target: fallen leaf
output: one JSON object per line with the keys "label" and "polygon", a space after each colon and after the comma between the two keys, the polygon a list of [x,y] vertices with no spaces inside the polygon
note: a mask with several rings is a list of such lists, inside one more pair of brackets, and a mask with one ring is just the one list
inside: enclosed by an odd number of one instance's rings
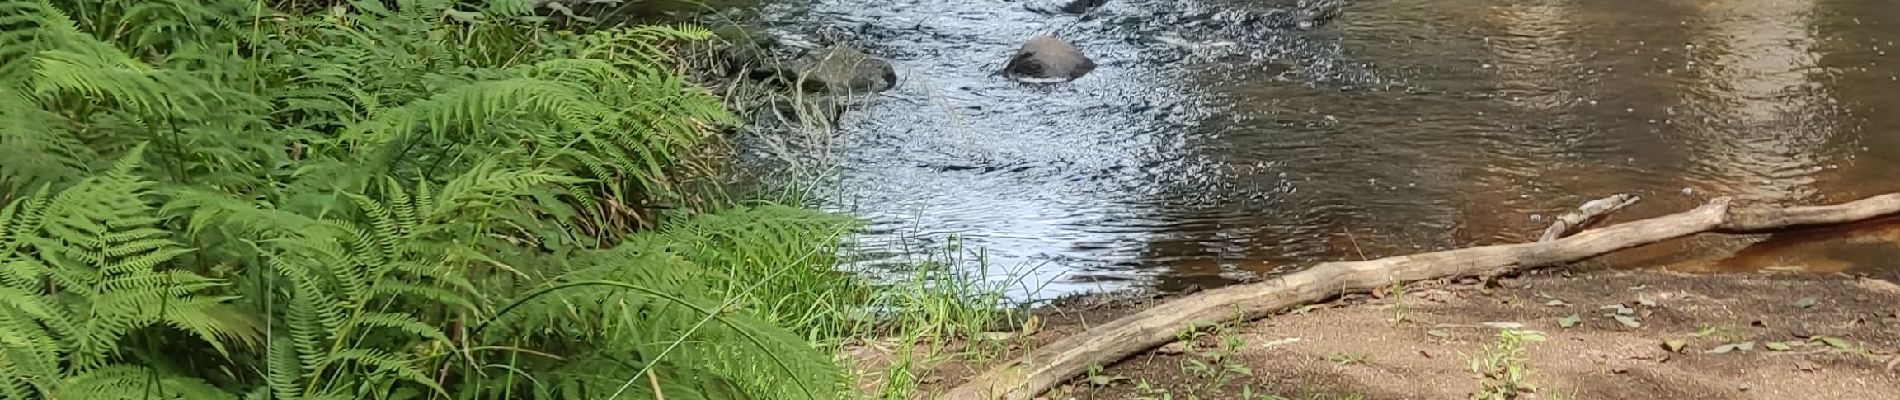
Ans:
{"label": "fallen leaf", "polygon": [[1267,348],[1275,347],[1283,345],[1295,343],[1299,342],[1302,339],[1298,337],[1290,337],[1286,338],[1280,339],[1266,342],[1261,346]]}
{"label": "fallen leaf", "polygon": [[977,338],[982,341],[986,341],[999,342],[1008,341],[1017,337],[1019,335],[1015,332],[982,332],[977,335]]}
{"label": "fallen leaf", "polygon": [[1639,295],[1637,302],[1641,305],[1647,307],[1653,307],[1657,306],[1657,302],[1645,295]]}
{"label": "fallen leaf", "polygon": [[1485,322],[1480,325],[1494,328],[1503,329],[1516,329],[1523,328],[1524,324],[1517,322]]}
{"label": "fallen leaf", "polygon": [[1829,346],[1841,349],[1847,349],[1850,347],[1848,342],[1843,338],[1824,336],[1819,338],[1821,341]]}
{"label": "fallen leaf", "polygon": [[1566,306],[1569,304],[1561,300],[1557,300],[1553,299],[1545,303],[1545,305],[1555,307],[1561,307]]}
{"label": "fallen leaf", "polygon": [[1580,324],[1581,318],[1575,314],[1574,314],[1558,319],[1558,323],[1561,328],[1572,328]]}
{"label": "fallen leaf", "polygon": [[1447,337],[1451,335],[1447,332],[1442,330],[1433,329],[1426,332],[1429,335],[1436,337]]}
{"label": "fallen leaf", "polygon": [[1794,305],[1799,308],[1810,308],[1816,305],[1817,300],[1812,297],[1803,297],[1795,302]]}
{"label": "fallen leaf", "polygon": [[1641,328],[1641,323],[1634,318],[1630,316],[1624,315],[1618,315],[1614,317],[1616,321],[1627,327],[1632,328]]}
{"label": "fallen leaf", "polygon": [[1543,332],[1531,330],[1519,330],[1515,332],[1521,340],[1537,342],[1547,341],[1547,338]]}
{"label": "fallen leaf", "polygon": [[1670,352],[1681,352],[1686,346],[1686,341],[1678,339],[1671,339],[1669,340],[1665,340],[1663,344],[1664,348]]}
{"label": "fallen leaf", "polygon": [[1769,350],[1776,351],[1786,351],[1791,349],[1792,347],[1786,343],[1774,341],[1764,343],[1764,347]]}
{"label": "fallen leaf", "polygon": [[1730,352],[1736,350],[1737,346],[1730,344],[1724,344],[1716,347],[1706,352],[1712,354],[1722,354]]}

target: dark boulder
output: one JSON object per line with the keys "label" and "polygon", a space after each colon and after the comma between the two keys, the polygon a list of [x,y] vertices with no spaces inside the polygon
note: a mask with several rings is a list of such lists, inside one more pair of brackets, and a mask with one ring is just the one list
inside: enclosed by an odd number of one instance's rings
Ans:
{"label": "dark boulder", "polygon": [[1076,14],[1084,13],[1094,8],[1099,7],[1107,3],[1107,0],[1071,0],[1062,6],[1060,10],[1067,13]]}
{"label": "dark boulder", "polygon": [[1040,35],[1025,42],[1005,66],[1005,72],[1011,79],[1024,82],[1066,82],[1082,77],[1095,69],[1096,64],[1078,49],[1069,43],[1049,35]]}

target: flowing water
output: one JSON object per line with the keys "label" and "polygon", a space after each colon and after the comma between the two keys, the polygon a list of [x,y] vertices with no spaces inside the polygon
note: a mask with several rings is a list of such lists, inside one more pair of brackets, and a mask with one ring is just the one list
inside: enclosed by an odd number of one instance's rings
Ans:
{"label": "flowing water", "polygon": [[[1643,200],[1616,217],[1625,220],[1684,210],[1724,194],[1744,203],[1789,205],[1840,202],[1900,188],[1900,53],[1900,6],[1889,0],[1112,0],[1082,16],[1031,12],[1032,2],[996,0],[796,0],[768,7],[767,18],[789,33],[834,28],[899,68],[898,87],[855,103],[821,153],[836,173],[821,201],[873,222],[863,244],[894,261],[905,251],[941,249],[954,234],[966,251],[983,248],[992,274],[1022,277],[1017,295],[1045,298],[1080,291],[1217,285],[1240,276],[1281,273],[1328,260],[1372,258],[1439,249],[1532,240],[1552,216],[1592,198],[1625,191]],[[1707,235],[1634,249],[1594,261],[1601,265],[1704,271],[1778,269],[1892,272],[1900,254],[1900,226],[1878,223],[1827,231],[1744,237]],[[1074,43],[1101,64],[1094,73],[1068,84],[1019,84],[993,74],[1015,47],[1034,34],[1052,32]],[[1337,18],[1303,27],[1296,16],[1335,9]]]}

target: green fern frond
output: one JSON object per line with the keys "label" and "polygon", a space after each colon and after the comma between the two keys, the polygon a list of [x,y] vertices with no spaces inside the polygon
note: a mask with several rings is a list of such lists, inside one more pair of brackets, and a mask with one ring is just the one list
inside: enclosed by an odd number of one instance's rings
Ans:
{"label": "green fern frond", "polygon": [[79,139],[57,114],[45,110],[3,78],[0,78],[0,160],[6,160],[7,168],[0,168],[0,200],[4,200],[8,194],[41,184],[75,180],[89,171],[89,163],[98,156]]}
{"label": "green fern frond", "polygon": [[494,140],[481,134],[480,127],[500,116],[526,113],[553,117],[573,128],[590,129],[601,121],[612,118],[615,113],[599,104],[585,100],[584,91],[568,83],[524,78],[481,82],[465,85],[421,101],[396,108],[346,130],[341,136],[341,140],[361,146],[376,146],[395,141],[417,127],[425,127],[435,136],[446,139],[451,133],[472,136],[458,139],[478,143]]}
{"label": "green fern frond", "polygon": [[277,399],[299,399],[303,389],[299,383],[308,376],[302,370],[307,361],[298,357],[308,353],[290,340],[277,340],[269,343],[269,350],[266,355],[263,376],[266,382],[266,387],[251,397],[268,400],[273,396]]}
{"label": "green fern frond", "polygon": [[368,312],[355,317],[359,325],[370,328],[388,328],[404,333],[445,343],[450,342],[446,334],[433,326],[422,322],[412,316],[385,312]]}
{"label": "green fern frond", "polygon": [[366,367],[373,371],[391,375],[400,379],[424,386],[441,395],[446,396],[446,390],[440,386],[412,361],[403,360],[392,354],[372,349],[350,349],[340,351],[330,354],[327,361],[331,364],[352,364],[357,366]]}
{"label": "green fern frond", "polygon": [[5,289],[0,289],[0,314],[13,321],[31,321],[45,330],[22,330],[17,326],[6,328],[18,343],[63,355],[66,361],[49,373],[44,360],[9,351],[4,363],[25,374],[21,367],[39,365],[37,373],[0,378],[10,382],[27,382],[34,390],[55,398],[126,398],[127,393],[160,394],[127,389],[128,382],[143,382],[175,398],[207,398],[199,395],[223,393],[192,378],[140,372],[144,368],[113,365],[123,338],[135,330],[157,325],[170,326],[228,355],[227,343],[255,343],[257,328],[227,303],[235,297],[202,295],[223,286],[223,282],[164,267],[188,250],[167,239],[171,234],[157,227],[158,219],[151,216],[150,184],[135,174],[142,149],[135,146],[131,153],[112,164],[105,175],[88,178],[51,196],[39,195],[9,204],[4,210],[4,253],[0,265],[6,267]]}
{"label": "green fern frond", "polygon": [[142,400],[147,399],[207,400],[232,399],[236,397],[203,381],[154,371],[142,367],[118,365],[96,369],[64,379],[56,392],[50,394],[49,398],[64,399]]}
{"label": "green fern frond", "polygon": [[73,91],[83,98],[111,100],[127,106],[143,115],[185,114],[206,108],[207,103],[192,95],[204,83],[194,82],[183,76],[168,73],[138,62],[117,51],[86,53],[67,50],[49,50],[40,53],[36,60],[34,90],[42,95]]}

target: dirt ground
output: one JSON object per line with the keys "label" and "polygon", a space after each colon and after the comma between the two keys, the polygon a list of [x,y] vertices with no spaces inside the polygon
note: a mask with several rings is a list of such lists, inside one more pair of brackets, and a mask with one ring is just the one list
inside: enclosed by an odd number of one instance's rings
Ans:
{"label": "dirt ground", "polygon": [[[1900,371],[1895,371],[1900,345],[1900,287],[1886,280],[1835,274],[1689,274],[1646,272],[1543,273],[1503,279],[1490,287],[1476,282],[1420,282],[1395,292],[1361,295],[1200,334],[1197,338],[1130,357],[1043,395],[1052,399],[1469,399],[1486,383],[1506,380],[1474,373],[1472,360],[1502,353],[1492,350],[1504,329],[1540,331],[1545,340],[1525,342],[1522,361],[1504,363],[1525,372],[1517,382],[1534,388],[1513,392],[1522,399],[1900,399]],[[1162,300],[1145,297],[1090,297],[1061,301],[1039,312],[1046,322],[1034,334],[1005,344],[976,345],[973,350],[989,349],[986,361],[948,360],[914,379],[927,394],[964,382],[985,365]],[[889,357],[870,346],[852,355],[872,371]]]}

